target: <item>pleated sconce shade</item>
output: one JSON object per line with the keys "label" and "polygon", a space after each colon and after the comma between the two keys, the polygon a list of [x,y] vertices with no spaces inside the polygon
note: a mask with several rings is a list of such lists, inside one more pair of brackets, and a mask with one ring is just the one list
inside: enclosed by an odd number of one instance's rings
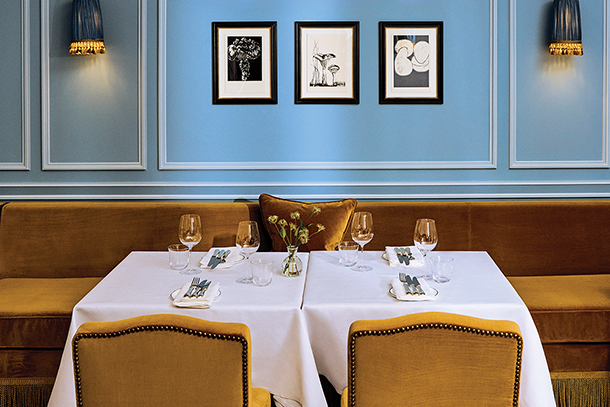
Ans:
{"label": "pleated sconce shade", "polygon": [[70,54],[77,55],[88,55],[101,54],[105,53],[105,46],[103,36],[102,16],[100,7],[99,0],[73,0],[72,5],[72,40],[70,48]]}
{"label": "pleated sconce shade", "polygon": [[555,55],[583,55],[580,9],[578,0],[554,0],[553,7],[553,26],[551,36],[551,43],[549,47],[550,54]]}

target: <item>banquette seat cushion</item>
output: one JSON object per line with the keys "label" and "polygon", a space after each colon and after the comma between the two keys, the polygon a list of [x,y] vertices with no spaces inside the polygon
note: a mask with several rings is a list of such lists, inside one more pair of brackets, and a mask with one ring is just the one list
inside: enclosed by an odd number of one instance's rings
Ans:
{"label": "banquette seat cushion", "polygon": [[0,377],[51,377],[55,376],[70,323],[72,310],[77,302],[100,281],[102,277],[87,277],[83,278],[59,278],[55,279],[11,278],[0,279],[0,351]]}
{"label": "banquette seat cushion", "polygon": [[552,372],[569,372],[610,371],[610,275],[564,275],[560,276],[519,276],[507,277],[528,307],[540,335],[549,367]]}

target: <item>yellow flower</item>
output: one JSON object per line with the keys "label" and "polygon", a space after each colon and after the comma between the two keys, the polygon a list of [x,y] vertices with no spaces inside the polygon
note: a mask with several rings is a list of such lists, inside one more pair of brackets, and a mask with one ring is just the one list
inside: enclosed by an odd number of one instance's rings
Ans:
{"label": "yellow flower", "polygon": [[303,244],[305,244],[308,242],[309,238],[309,232],[307,229],[303,229],[299,232],[298,237],[299,241]]}
{"label": "yellow flower", "polygon": [[316,224],[317,230],[310,233],[309,228],[314,223],[309,223],[310,219],[315,215],[321,212],[320,208],[316,206],[313,206],[312,213],[308,216],[306,221],[301,220],[301,214],[297,211],[290,213],[291,222],[289,222],[285,219],[281,219],[276,215],[269,216],[267,219],[268,222],[274,225],[280,237],[287,246],[294,246],[298,247],[301,244],[306,244],[312,236],[325,230],[325,227],[321,224]]}

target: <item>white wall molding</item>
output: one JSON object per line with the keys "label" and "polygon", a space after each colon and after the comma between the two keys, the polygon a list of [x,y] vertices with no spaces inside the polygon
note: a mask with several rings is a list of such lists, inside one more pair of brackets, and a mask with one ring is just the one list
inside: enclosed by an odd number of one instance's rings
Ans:
{"label": "white wall molding", "polygon": [[361,182],[357,181],[307,182],[276,181],[266,182],[200,182],[178,181],[123,182],[119,181],[101,182],[10,182],[0,183],[0,188],[118,188],[122,187],[131,188],[145,188],[156,187],[161,188],[176,187],[224,188],[247,187],[253,188],[284,187],[302,188],[307,187],[456,187],[478,187],[482,186],[513,187],[552,186],[558,187],[606,186],[610,187],[610,180],[533,180],[531,181],[377,181]]}
{"label": "white wall molding", "polygon": [[147,60],[147,0],[138,0],[138,160],[134,162],[53,162],[51,155],[51,136],[50,111],[51,107],[50,94],[50,53],[49,0],[41,0],[41,80],[42,158],[42,170],[146,170],[147,134],[146,128],[147,116],[146,100],[147,78],[146,64]]}
{"label": "white wall molding", "polygon": [[[218,201],[232,201],[238,199],[257,200],[261,192],[271,193],[289,199],[314,201],[353,198],[361,200],[453,200],[458,199],[471,200],[506,199],[610,199],[610,180],[535,180],[531,181],[424,181],[346,182],[342,181],[330,182],[306,182],[296,183],[284,181],[270,182],[170,182],[163,181],[153,182],[56,182],[0,183],[0,201],[24,200],[171,200]],[[35,194],[26,193],[31,189],[37,190]]]}
{"label": "white wall molding", "polygon": [[158,0],[158,133],[159,170],[364,170],[440,169],[497,169],[497,0],[489,0],[489,90],[489,121],[488,156],[485,160],[477,161],[368,161],[346,162],[179,162],[169,161],[167,155],[167,136],[166,116],[167,112],[166,83],[166,56],[167,0]]}
{"label": "white wall molding", "polygon": [[610,112],[609,107],[608,71],[609,65],[608,60],[610,31],[608,26],[609,16],[609,0],[604,0],[603,16],[603,91],[602,112],[603,116],[602,143],[601,148],[603,157],[599,160],[567,160],[563,161],[519,160],[517,154],[517,68],[517,0],[509,0],[509,84],[509,134],[510,168],[540,169],[609,168],[609,125],[608,121]]}
{"label": "white wall molding", "polygon": [[30,170],[31,166],[31,122],[30,85],[30,9],[29,0],[21,0],[21,91],[21,161],[16,163],[0,163],[0,170]]}
{"label": "white wall molding", "polygon": [[[363,201],[369,200],[384,201],[451,200],[511,200],[522,199],[526,200],[563,199],[610,199],[610,193],[603,192],[599,193],[474,193],[402,194],[330,194],[326,195],[320,194],[311,195],[307,194],[298,195],[292,194],[281,194],[281,198],[306,201],[327,201],[351,198]],[[43,195],[39,194],[33,195],[8,195],[0,194],[0,200],[5,201],[35,200],[64,201],[112,200],[121,201],[140,200],[151,201],[233,201],[237,199],[244,199],[250,201],[258,201],[259,194],[238,195],[234,194],[138,194],[75,194]]]}

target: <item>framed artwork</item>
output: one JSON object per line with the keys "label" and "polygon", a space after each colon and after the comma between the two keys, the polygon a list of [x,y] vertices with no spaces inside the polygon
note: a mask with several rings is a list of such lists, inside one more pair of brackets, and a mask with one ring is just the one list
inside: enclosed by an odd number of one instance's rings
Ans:
{"label": "framed artwork", "polygon": [[359,104],[359,22],[295,22],[295,103],[326,104]]}
{"label": "framed artwork", "polygon": [[379,22],[379,104],[443,104],[443,22]]}
{"label": "framed artwork", "polygon": [[277,51],[276,22],[212,22],[213,52],[212,61],[213,83],[213,104],[277,104]]}

